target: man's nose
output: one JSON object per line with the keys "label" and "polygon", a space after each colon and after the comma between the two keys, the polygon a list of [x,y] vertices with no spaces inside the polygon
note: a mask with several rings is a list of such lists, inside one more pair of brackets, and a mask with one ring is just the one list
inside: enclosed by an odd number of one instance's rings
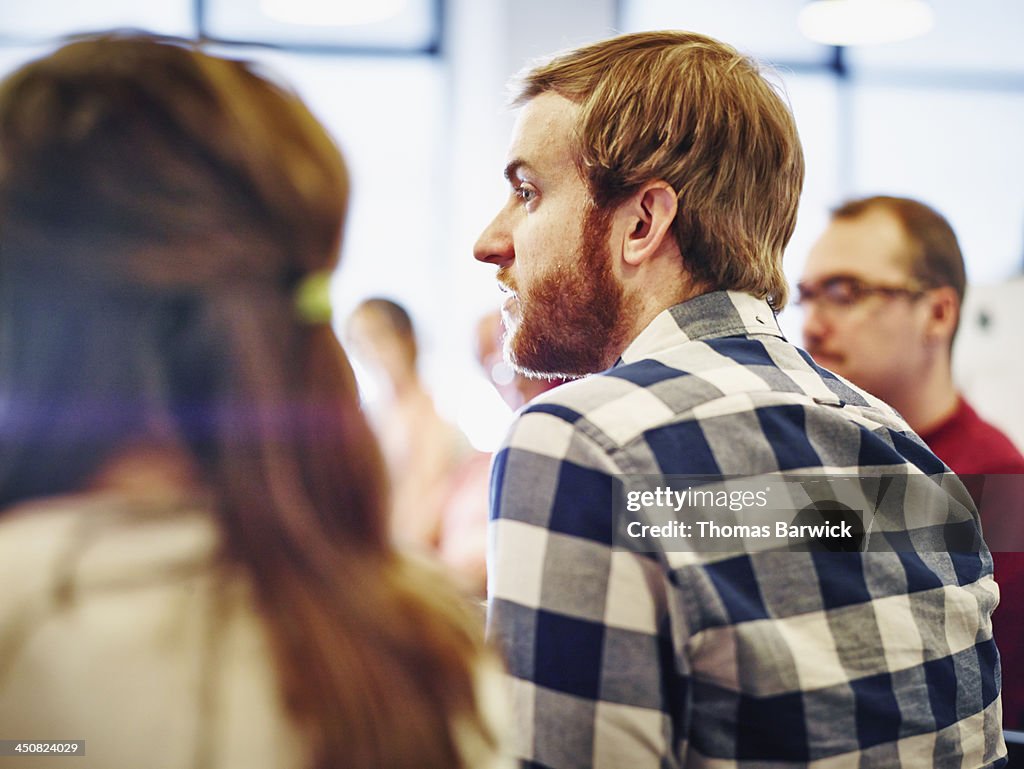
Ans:
{"label": "man's nose", "polygon": [[476,260],[502,267],[509,265],[515,258],[511,232],[505,221],[504,211],[498,214],[481,234],[474,246],[474,256]]}

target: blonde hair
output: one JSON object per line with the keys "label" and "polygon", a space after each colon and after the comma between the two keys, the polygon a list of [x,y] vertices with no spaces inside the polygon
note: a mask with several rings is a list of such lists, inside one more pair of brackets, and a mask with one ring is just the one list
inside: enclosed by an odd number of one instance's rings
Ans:
{"label": "blonde hair", "polygon": [[552,91],[580,105],[575,140],[578,164],[597,205],[604,208],[622,201],[649,180],[664,180],[674,188],[680,202],[673,231],[685,265],[694,280],[705,288],[742,290],[767,299],[777,311],[785,305],[788,287],[781,266],[783,250],[793,231],[804,174],[803,156],[795,124],[789,109],[752,60],[714,39],[688,32],[666,31],[625,35],[566,52],[522,75],[513,101],[519,105],[544,92]]}

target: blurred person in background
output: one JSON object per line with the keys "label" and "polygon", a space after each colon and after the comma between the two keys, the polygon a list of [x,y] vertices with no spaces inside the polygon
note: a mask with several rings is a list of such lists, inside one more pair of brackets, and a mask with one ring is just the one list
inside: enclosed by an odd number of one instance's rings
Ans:
{"label": "blurred person in background", "polygon": [[799,286],[801,304],[806,307],[803,330],[806,348],[819,364],[841,375],[895,407],[908,423],[955,472],[964,474],[1024,472],[1024,459],[1004,434],[981,418],[958,392],[952,377],[951,355],[966,286],[964,261],[953,229],[940,214],[920,202],[904,198],[877,196],[848,202],[834,211],[831,223],[810,252]]}
{"label": "blurred person in background", "polygon": [[482,317],[477,326],[477,360],[492,384],[510,409],[516,411],[541,394],[569,380],[561,377],[528,376],[517,370],[506,361],[505,348],[508,337],[505,323],[500,310],[496,310]]}
{"label": "blurred person in background", "polygon": [[454,475],[472,448],[458,428],[443,418],[419,373],[419,348],[412,319],[403,306],[384,298],[372,298],[361,302],[348,319],[345,335],[348,347],[369,372],[378,388],[377,397],[369,404],[374,427],[382,447],[391,483],[391,532],[397,544],[424,552],[436,552],[441,542],[445,499]]}
{"label": "blurred person in background", "polygon": [[831,223],[811,249],[798,287],[799,301],[805,311],[803,331],[806,349],[822,365],[891,404],[937,455],[965,481],[980,510],[985,538],[993,551],[996,579],[1002,591],[1001,603],[993,616],[994,635],[1002,657],[1004,722],[1007,727],[1024,728],[1024,554],[1024,517],[1020,505],[1024,490],[1024,458],[1004,434],[979,416],[954,385],[951,364],[952,344],[957,333],[966,284],[965,263],[954,230],[941,214],[919,201],[899,197],[875,196],[847,202],[833,212]]}
{"label": "blurred person in background", "polygon": [[[461,464],[454,476],[444,504],[439,552],[442,561],[449,566],[465,586],[479,596],[486,594],[486,553],[491,459],[491,453],[476,451]],[[476,328],[476,358],[487,378],[511,410],[516,411],[537,396],[565,382],[562,378],[529,377],[517,372],[504,361],[503,348],[506,335],[501,312],[496,310],[481,317]]]}
{"label": "blurred person in background", "polygon": [[211,57],[187,43],[136,35],[109,35],[80,40],[20,69],[0,85],[0,609],[0,727],[3,739],[85,739],[83,767],[374,768],[480,767],[497,761],[478,686],[484,660],[474,621],[442,579],[398,556],[390,546],[385,525],[386,487],[378,448],[359,408],[354,377],[328,323],[324,280],[336,263],[348,191],[345,167],[333,142],[298,99],[242,63]]}
{"label": "blurred person in background", "polygon": [[[494,462],[488,629],[507,654],[517,720],[515,751],[530,766],[549,767],[943,766],[999,767],[1006,753],[999,722],[998,662],[988,620],[998,597],[972,502],[956,477],[931,478],[946,469],[888,405],[826,371],[784,339],[774,316],[788,300],[781,259],[796,220],[805,164],[792,113],[755,62],[722,42],[691,32],[665,31],[623,35],[563,53],[527,71],[516,85],[518,114],[506,158],[507,197],[476,243],[474,257],[493,266],[505,291],[511,361],[523,372],[581,377],[535,399],[520,412]],[[871,520],[883,547],[889,533],[905,552],[799,552],[690,547],[655,533],[637,552],[616,533],[623,520],[617,483],[635,485],[637,476],[744,477],[791,472],[824,478],[879,470],[923,480],[933,504],[897,491],[888,521]],[[944,540],[910,538],[909,503],[929,536],[954,525],[976,544],[951,556]]]}

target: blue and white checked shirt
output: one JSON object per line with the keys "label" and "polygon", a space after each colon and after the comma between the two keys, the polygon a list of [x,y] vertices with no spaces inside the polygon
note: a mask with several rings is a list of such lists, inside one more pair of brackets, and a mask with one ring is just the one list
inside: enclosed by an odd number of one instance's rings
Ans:
{"label": "blue and white checked shirt", "polygon": [[649,557],[612,546],[612,479],[630,474],[749,475],[783,471],[856,474],[872,469],[913,474],[940,474],[945,468],[889,407],[816,366],[807,354],[785,341],[767,303],[745,294],[717,291],[677,305],[658,315],[608,372],[554,389],[525,408],[495,460],[492,488],[489,631],[508,656],[518,755],[527,767],[644,769],[648,767],[958,767],[1001,766],[1006,752],[1000,727],[999,667],[989,619],[998,599],[989,553],[859,552],[660,553]]}

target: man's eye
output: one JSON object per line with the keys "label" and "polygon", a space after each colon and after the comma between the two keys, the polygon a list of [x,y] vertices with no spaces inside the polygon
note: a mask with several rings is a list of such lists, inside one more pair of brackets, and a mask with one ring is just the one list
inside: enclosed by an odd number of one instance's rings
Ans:
{"label": "man's eye", "polygon": [[836,304],[843,305],[851,304],[857,300],[860,293],[858,285],[845,280],[831,283],[826,283],[823,287],[823,291],[830,301]]}
{"label": "man's eye", "polygon": [[519,186],[515,188],[514,193],[522,202],[527,203],[531,202],[536,196],[536,191],[529,187],[525,186]]}

